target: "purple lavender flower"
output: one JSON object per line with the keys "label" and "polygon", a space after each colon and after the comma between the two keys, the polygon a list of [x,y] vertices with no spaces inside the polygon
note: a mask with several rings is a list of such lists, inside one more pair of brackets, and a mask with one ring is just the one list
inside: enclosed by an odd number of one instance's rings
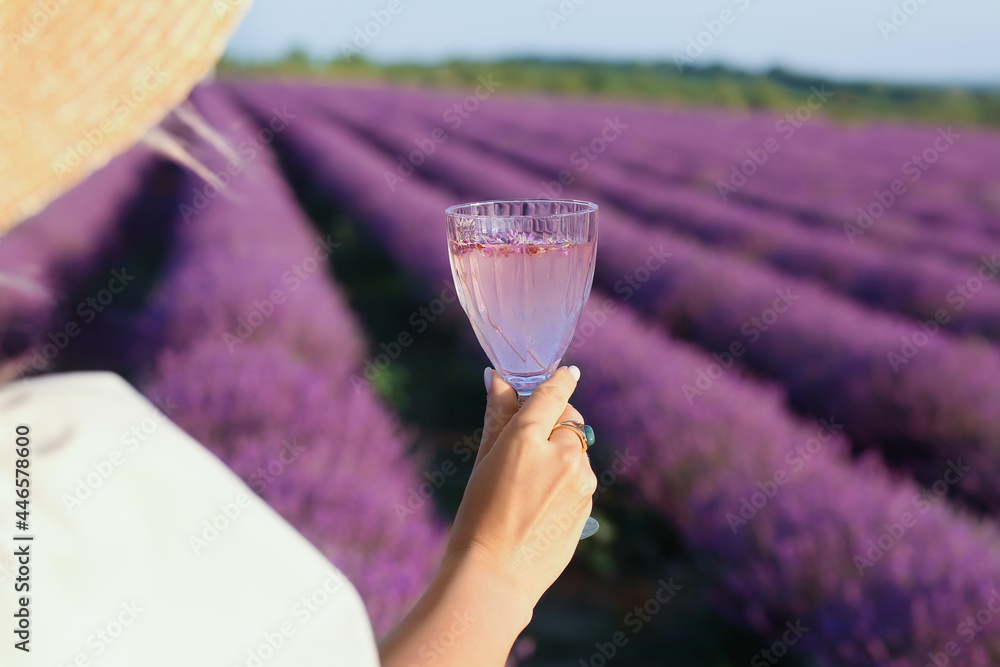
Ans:
{"label": "purple lavender flower", "polygon": [[[441,551],[443,530],[432,517],[432,506],[407,507],[409,492],[420,484],[419,461],[406,456],[405,440],[396,420],[357,377],[363,348],[360,332],[340,290],[331,282],[329,264],[337,260],[335,243],[311,229],[276,171],[270,151],[264,146],[241,163],[225,190],[200,207],[179,228],[165,274],[154,291],[151,306],[140,330],[160,332],[147,340],[155,370],[142,386],[149,398],[166,398],[181,407],[172,418],[214,452],[270,504],[329,557],[356,585],[368,606],[377,632],[385,632],[426,587]],[[231,106],[218,88],[197,91],[194,100],[212,125],[223,130],[235,146],[252,125]],[[194,207],[206,184],[192,176],[183,191],[191,193],[187,205]],[[198,145],[197,153],[212,169],[219,169],[220,158]],[[297,453],[276,475],[269,472],[289,447]]]}
{"label": "purple lavender flower", "polygon": [[[48,334],[64,333],[66,317],[77,317],[72,313],[60,318],[61,308],[76,306],[65,303],[71,294],[103,267],[103,255],[114,245],[121,242],[120,217],[140,185],[143,174],[153,161],[147,149],[137,147],[119,157],[33,216],[0,238],[0,358],[22,354],[35,346],[49,344]],[[47,366],[48,359],[44,355],[36,365]]]}
{"label": "purple lavender flower", "polygon": [[[852,464],[844,432],[854,431],[873,444],[904,434],[938,446],[931,468],[944,476],[951,456],[962,471],[961,485],[987,497],[998,459],[988,450],[997,433],[995,419],[978,396],[996,394],[994,351],[938,334],[894,374],[885,357],[901,337],[912,334],[910,322],[865,309],[817,287],[738,260],[715,256],[696,244],[633,224],[611,209],[603,222],[598,282],[610,289],[644,262],[648,250],[662,243],[674,256],[632,292],[601,318],[591,308],[586,316],[593,324],[574,347],[574,360],[585,369],[577,403],[602,435],[603,452],[626,451],[642,462],[623,471],[648,504],[676,524],[706,568],[717,574],[719,606],[766,634],[793,618],[811,628],[802,645],[821,664],[920,665],[927,655],[958,639],[964,618],[986,604],[999,575],[1000,536],[994,526],[973,519],[890,474],[872,457]],[[279,139],[289,158],[306,165],[314,180],[382,237],[387,253],[430,285],[448,276],[440,230],[441,211],[455,190],[472,192],[473,180],[526,189],[530,176],[493,163],[478,169],[467,148],[442,148],[440,165],[429,162],[389,195],[384,175],[395,170],[391,149],[400,138],[380,129],[383,156],[337,121],[299,100],[303,123]],[[640,322],[631,309],[632,303],[664,325],[687,332],[712,351],[726,349],[734,341],[743,341],[749,365],[786,381],[797,401],[805,400],[826,419],[809,425],[786,412],[783,389],[746,380],[734,369],[717,376],[693,401],[684,388],[717,359],[665,337],[661,329]],[[743,325],[775,301],[775,291],[792,288],[796,304],[752,343],[744,340]],[[987,627],[965,651],[969,664],[988,665],[1000,650],[1000,631]],[[920,418],[894,416],[891,406],[908,406]],[[240,89],[241,98],[262,112],[252,90]],[[610,298],[595,292],[592,303],[598,307]]]}
{"label": "purple lavender flower", "polygon": [[[939,328],[869,309],[822,288],[737,257],[716,252],[673,234],[648,228],[614,208],[604,208],[596,282],[670,330],[693,339],[710,352],[723,352],[737,343],[743,346],[740,363],[783,384],[796,408],[818,415],[839,414],[856,445],[882,450],[929,482],[951,457],[963,457],[974,466],[960,491],[994,509],[1000,506],[1000,496],[993,481],[1000,475],[1000,414],[992,406],[1000,402],[1000,352],[975,340],[956,339]],[[361,138],[302,99],[296,104],[303,120],[278,140],[293,159],[307,166],[309,175],[345,207],[371,226],[402,265],[435,281],[449,280],[444,244],[439,234],[442,209],[458,197],[469,199],[497,196],[533,196],[536,184],[530,173],[459,141],[446,142],[392,192],[385,174],[398,174],[398,154],[416,125],[375,123],[385,152],[381,155]],[[323,102],[354,125],[386,113],[368,102],[355,105],[343,96],[340,102]],[[642,284],[629,281],[653,254],[671,253],[668,261],[657,261]],[[240,93],[250,106],[264,107],[250,91]]]}

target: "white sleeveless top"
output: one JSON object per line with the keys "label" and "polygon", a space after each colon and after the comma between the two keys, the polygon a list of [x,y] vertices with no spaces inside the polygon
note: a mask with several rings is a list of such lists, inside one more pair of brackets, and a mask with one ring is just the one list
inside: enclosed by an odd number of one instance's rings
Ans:
{"label": "white sleeveless top", "polygon": [[[0,632],[0,664],[126,667],[242,667],[313,666],[376,667],[379,663],[372,629],[359,594],[337,569],[215,457],[175,425],[117,375],[101,372],[54,375],[15,382],[0,388]],[[15,474],[18,431],[28,437],[28,476]],[[17,527],[17,490],[29,488],[27,530]],[[11,631],[27,612],[28,656],[14,646],[23,640]]]}

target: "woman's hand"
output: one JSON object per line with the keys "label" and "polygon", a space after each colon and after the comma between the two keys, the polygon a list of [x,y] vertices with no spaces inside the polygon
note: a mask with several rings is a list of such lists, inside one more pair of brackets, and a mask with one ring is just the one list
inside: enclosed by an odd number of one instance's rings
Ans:
{"label": "woman's hand", "polygon": [[576,386],[580,370],[563,368],[534,391],[519,411],[516,392],[491,369],[487,369],[488,400],[484,433],[477,459],[452,530],[445,560],[474,557],[520,594],[531,607],[568,565],[590,512],[597,481],[578,435],[568,429],[551,430],[558,422],[569,420],[584,422],[582,415],[567,403]]}
{"label": "woman's hand", "polygon": [[551,430],[560,420],[584,421],[568,402],[579,378],[579,369],[560,368],[553,378],[539,386],[519,411],[515,391],[487,368],[488,401],[484,433],[473,471],[455,521],[442,566],[426,592],[402,622],[380,641],[380,657],[384,667],[403,667],[433,661],[437,667],[503,667],[514,641],[530,620],[539,597],[564,570],[576,548],[590,510],[597,481],[578,435],[568,429]]}

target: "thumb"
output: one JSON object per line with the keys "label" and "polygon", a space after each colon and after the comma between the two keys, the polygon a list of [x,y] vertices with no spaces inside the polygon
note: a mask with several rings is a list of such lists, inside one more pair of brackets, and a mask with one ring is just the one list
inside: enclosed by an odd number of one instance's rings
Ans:
{"label": "thumb", "polygon": [[487,388],[487,404],[483,429],[483,434],[474,466],[474,470],[493,447],[502,431],[510,421],[518,409],[517,394],[515,390],[503,380],[501,376],[491,368],[487,367],[484,378]]}

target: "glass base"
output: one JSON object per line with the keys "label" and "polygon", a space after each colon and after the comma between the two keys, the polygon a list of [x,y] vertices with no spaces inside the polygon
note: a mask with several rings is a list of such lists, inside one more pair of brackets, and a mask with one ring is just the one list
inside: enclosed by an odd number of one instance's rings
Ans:
{"label": "glass base", "polygon": [[589,517],[586,523],[582,533],[580,539],[581,540],[585,539],[593,535],[598,531],[599,527],[599,522],[592,517]]}
{"label": "glass base", "polygon": [[552,373],[545,373],[532,376],[523,376],[509,375],[502,373],[501,374],[504,379],[518,394],[518,406],[521,407],[537,386],[551,377]]}

